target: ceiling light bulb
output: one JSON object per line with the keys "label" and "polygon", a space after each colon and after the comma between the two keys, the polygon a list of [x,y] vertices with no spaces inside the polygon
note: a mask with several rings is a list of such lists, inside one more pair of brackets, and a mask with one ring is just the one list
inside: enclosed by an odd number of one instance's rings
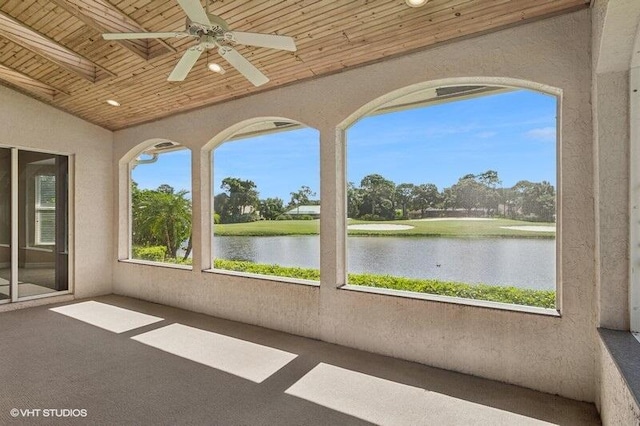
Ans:
{"label": "ceiling light bulb", "polygon": [[427,0],[405,0],[405,2],[408,6],[413,7],[419,7],[424,5],[429,1]]}
{"label": "ceiling light bulb", "polygon": [[116,106],[116,107],[121,105],[118,101],[111,99],[109,99],[105,102],[112,106]]}
{"label": "ceiling light bulb", "polygon": [[208,68],[210,71],[222,74],[224,73],[224,70],[219,64],[215,63],[209,63],[208,66]]}

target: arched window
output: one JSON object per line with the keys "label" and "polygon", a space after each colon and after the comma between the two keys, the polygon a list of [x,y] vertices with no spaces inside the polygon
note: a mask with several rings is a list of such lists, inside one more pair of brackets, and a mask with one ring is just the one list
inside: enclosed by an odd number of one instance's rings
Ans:
{"label": "arched window", "polygon": [[191,168],[191,152],[179,144],[169,141],[158,141],[138,154],[129,164],[130,176],[130,259],[173,264],[191,265],[192,233]]}
{"label": "arched window", "polygon": [[316,130],[305,127],[298,123],[282,119],[253,120],[219,143],[212,152],[213,236],[212,240],[213,270],[234,271],[242,274],[278,277],[288,280],[319,281],[319,220],[320,216],[319,181],[319,136]]}
{"label": "arched window", "polygon": [[557,169],[559,96],[523,88],[475,84],[421,88],[380,104],[347,129],[347,253],[348,285],[382,288],[386,291],[480,300],[557,310],[556,236],[558,177]]}

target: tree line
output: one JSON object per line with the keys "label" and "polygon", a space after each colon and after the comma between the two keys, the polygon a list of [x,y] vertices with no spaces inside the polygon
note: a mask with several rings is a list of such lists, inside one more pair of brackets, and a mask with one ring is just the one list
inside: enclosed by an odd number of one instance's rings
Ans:
{"label": "tree line", "polygon": [[431,183],[418,184],[410,183],[396,184],[379,174],[366,175],[357,187],[353,182],[349,182],[347,187],[348,209],[348,216],[355,219],[372,220],[382,220],[403,219],[432,216],[452,216],[458,214],[469,216],[504,217],[514,219],[523,219],[550,222],[555,221],[555,189],[547,180],[537,183],[524,180],[519,181],[512,188],[503,188],[497,171],[489,170],[483,173],[464,175],[452,186],[439,191],[436,185]]}
{"label": "tree line", "polygon": [[[439,191],[435,184],[395,183],[379,174],[371,174],[364,177],[358,187],[351,181],[347,187],[347,213],[350,218],[369,220],[387,220],[434,216],[450,216],[461,213],[467,216],[482,216],[554,222],[556,212],[555,189],[547,180],[537,183],[524,180],[519,181],[512,188],[503,188],[497,172],[489,169],[485,173],[464,175],[452,186]],[[133,244],[137,246],[164,246],[169,257],[176,258],[179,250],[184,249],[186,259],[191,252],[192,228],[192,205],[186,190],[177,191],[165,183],[154,190],[140,189],[134,181],[132,187],[132,208]],[[228,176],[221,183],[222,192],[214,196],[214,208],[215,220],[219,223],[235,223],[259,220],[290,219],[284,214],[292,209],[304,205],[319,205],[321,201],[311,198],[317,195],[310,187],[304,185],[298,190],[290,193],[290,199],[287,204],[279,197],[260,198],[255,182]]]}
{"label": "tree line", "polygon": [[219,223],[234,223],[249,222],[261,219],[274,220],[282,217],[286,211],[304,205],[319,205],[320,201],[311,198],[317,195],[309,186],[303,185],[299,190],[290,193],[290,199],[288,203],[278,197],[271,197],[260,199],[256,184],[250,180],[245,180],[233,177],[223,179],[220,188],[224,191],[214,196],[214,208],[215,220]]}

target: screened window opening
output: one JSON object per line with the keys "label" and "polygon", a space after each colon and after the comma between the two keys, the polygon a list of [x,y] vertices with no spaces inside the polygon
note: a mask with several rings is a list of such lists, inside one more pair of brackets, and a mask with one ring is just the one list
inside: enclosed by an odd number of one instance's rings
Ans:
{"label": "screened window opening", "polygon": [[131,231],[131,259],[177,265],[192,265],[192,210],[191,187],[191,151],[176,143],[166,141],[157,144],[146,150],[130,163]]}
{"label": "screened window opening", "polygon": [[347,246],[348,284],[360,288],[383,288],[388,290],[504,303],[556,310],[556,269],[557,127],[558,99],[550,94],[515,88],[470,85],[422,90],[387,103],[361,119],[347,130]]}
{"label": "screened window opening", "polygon": [[212,240],[213,268],[217,270],[229,270],[247,274],[256,274],[291,279],[319,281],[319,232],[320,208],[319,135],[316,130],[302,127],[296,123],[281,121],[265,121],[247,127],[216,147],[212,153],[213,236]]}

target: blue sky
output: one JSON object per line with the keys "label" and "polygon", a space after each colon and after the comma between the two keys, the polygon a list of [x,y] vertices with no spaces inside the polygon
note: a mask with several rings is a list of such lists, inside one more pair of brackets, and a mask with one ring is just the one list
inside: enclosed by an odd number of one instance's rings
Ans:
{"label": "blue sky", "polygon": [[[497,171],[506,188],[524,179],[536,182],[544,180],[556,185],[556,97],[524,90],[510,92],[364,118],[353,125],[347,132],[347,179],[358,184],[364,176],[375,172],[397,183],[434,183],[440,190],[453,184],[462,176],[469,173],[477,174],[490,169]],[[261,198],[279,197],[288,202],[291,193],[306,184],[319,195],[319,133],[313,129],[301,129],[228,142],[218,147],[214,153],[214,192],[218,193],[222,179],[229,176],[253,180],[257,185]],[[190,190],[190,152],[185,150],[162,155],[157,163],[150,165],[140,165],[133,171],[133,178],[143,188],[155,188],[165,182],[177,188]]]}

